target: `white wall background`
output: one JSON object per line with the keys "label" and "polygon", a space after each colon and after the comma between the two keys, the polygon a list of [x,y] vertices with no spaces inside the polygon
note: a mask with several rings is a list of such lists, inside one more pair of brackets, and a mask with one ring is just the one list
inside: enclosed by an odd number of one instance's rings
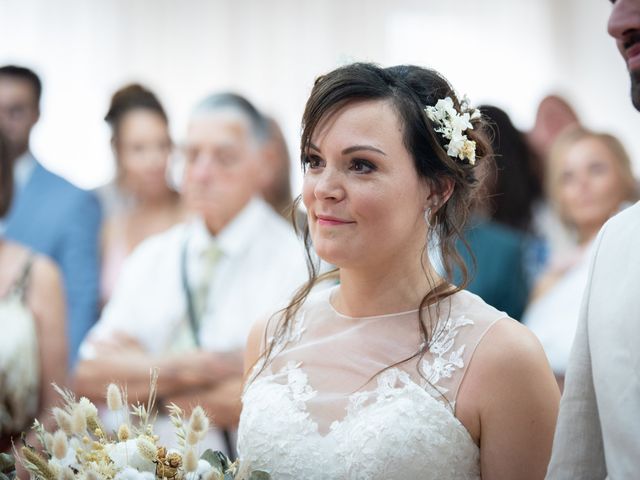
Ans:
{"label": "white wall background", "polygon": [[[109,181],[114,172],[107,127],[102,120],[112,92],[126,82],[140,81],[157,92],[170,114],[174,135],[179,142],[192,105],[206,94],[221,89],[232,89],[244,94],[282,123],[294,159],[296,158],[300,116],[313,80],[318,75],[350,60],[368,60],[384,64],[413,63],[434,67],[444,73],[459,91],[468,93],[475,103],[494,103],[508,111],[518,126],[525,130],[531,127],[538,102],[546,93],[557,92],[569,98],[586,125],[618,134],[628,147],[640,172],[640,117],[629,101],[629,82],[625,66],[605,30],[610,4],[602,0],[438,0],[0,0],[0,64],[15,63],[34,67],[45,83],[41,120],[32,136],[33,151],[48,167],[87,189]],[[293,165],[295,190],[300,181],[297,167]]]}

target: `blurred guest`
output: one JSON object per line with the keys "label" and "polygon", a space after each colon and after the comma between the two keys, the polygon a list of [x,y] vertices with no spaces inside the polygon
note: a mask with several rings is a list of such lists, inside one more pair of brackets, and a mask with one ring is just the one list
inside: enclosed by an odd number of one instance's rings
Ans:
{"label": "blurred guest", "polygon": [[[465,248],[464,243],[459,241],[457,247],[469,271],[470,279],[466,289],[480,296],[485,302],[519,320],[525,308],[529,291],[523,263],[524,238],[520,232],[478,215],[470,221],[464,233],[464,238],[470,249]],[[456,280],[460,279],[462,274],[457,274]]]}
{"label": "blurred guest", "polygon": [[[537,157],[541,169],[544,169],[544,164],[548,158],[552,147],[559,135],[569,127],[578,126],[580,123],[576,112],[567,100],[557,95],[548,95],[542,99],[538,107],[534,125],[532,129],[528,134],[527,139]],[[538,173],[541,179],[543,171],[538,170]]]}
{"label": "blurred guest", "polygon": [[13,66],[0,67],[0,133],[4,134],[8,144],[9,158],[14,168],[14,189],[12,207],[3,223],[6,238],[18,242],[50,257],[59,265],[62,271],[69,315],[67,328],[70,362],[74,362],[78,348],[86,333],[95,321],[98,313],[99,259],[98,253],[101,212],[99,204],[94,195],[78,188],[44,168],[34,157],[29,149],[30,133],[39,118],[40,111],[41,83],[37,75],[29,69]]}
{"label": "blurred guest", "polygon": [[[2,330],[0,337],[0,453],[11,449],[11,437],[18,440],[21,432],[29,429],[35,417],[49,417],[47,410],[53,406],[57,396],[51,385],[52,381],[62,386],[65,381],[67,360],[64,301],[60,274],[54,263],[18,244],[6,240],[0,236],[0,322]],[[0,134],[0,218],[4,218],[11,205],[13,186],[13,163],[7,150],[7,143]]]}
{"label": "blurred guest", "polygon": [[[538,108],[534,126],[528,134],[527,139],[534,154],[532,157],[533,165],[532,171],[540,184],[544,185],[547,181],[549,157],[552,146],[559,135],[568,129],[580,125],[579,119],[575,111],[567,100],[557,95],[547,95],[540,103]],[[534,204],[534,228],[537,234],[543,238],[546,245],[547,257],[561,255],[572,248],[572,241],[568,232],[563,223],[558,217],[547,198],[543,196]]]}
{"label": "blurred guest", "polygon": [[[271,174],[263,156],[269,137],[269,126],[266,119],[244,97],[226,93],[211,96],[201,103],[192,115],[182,153],[185,161],[183,192],[186,206],[195,213],[195,218],[143,242],[127,260],[120,280],[98,323],[87,338],[81,350],[82,359],[76,371],[78,392],[96,401],[103,398],[105,384],[113,380],[126,383],[130,398],[144,398],[148,392],[149,368],[160,367],[158,394],[165,403],[174,402],[184,407],[199,403],[211,414],[219,428],[234,428],[239,415],[242,378],[242,353],[251,324],[284,304],[307,276],[302,246],[290,226],[259,196]],[[231,441],[223,442],[221,430],[213,430],[208,441],[209,448],[230,448]],[[169,425],[166,416],[156,424],[158,434],[163,436],[163,424]]]}
{"label": "blurred guest", "polygon": [[533,170],[534,154],[531,150],[523,133],[516,128],[506,112],[496,106],[484,105],[479,108],[489,123],[492,130],[491,142],[494,155],[494,167],[488,176],[486,189],[488,200],[488,215],[493,221],[516,230],[520,233],[523,241],[524,263],[528,284],[532,285],[546,263],[548,254],[546,242],[536,230],[533,219],[535,205],[542,200],[542,184]]}
{"label": "blurred guest", "polygon": [[540,338],[555,373],[562,382],[577,324],[580,305],[588,274],[588,257],[594,238],[607,219],[636,198],[636,189],[629,158],[620,142],[610,135],[591,132],[579,127],[563,133],[554,146],[550,155],[548,189],[552,204],[561,219],[575,234],[576,241],[572,252],[559,258],[552,259],[550,266],[537,284],[532,295],[532,301],[525,314],[524,321]]}
{"label": "blurred guest", "polygon": [[265,201],[270,204],[275,211],[288,219],[293,200],[292,197],[290,181],[290,157],[287,145],[281,129],[277,122],[272,118],[268,119],[269,127],[268,147],[266,150],[273,174],[270,180],[262,190],[262,195]]}
{"label": "blurred guest", "polygon": [[134,84],[120,89],[113,95],[108,113],[105,118],[112,130],[112,148],[116,159],[117,173],[115,182],[97,191],[102,198],[106,217],[102,233],[102,259],[101,296],[103,304],[107,302],[116,283],[123,261],[139,243],[152,234],[160,233],[182,220],[184,216],[179,196],[167,183],[167,170],[172,144],[169,134],[168,119],[164,109],[155,95],[144,87]]}
{"label": "blurred guest", "polygon": [[[502,163],[512,159],[500,156],[501,151],[515,148],[516,141],[510,135],[511,131],[500,129],[494,122],[493,127],[492,147],[498,147],[495,162],[486,163],[481,166],[479,176],[481,183],[478,199],[472,210],[472,218],[465,229],[462,240],[457,241],[457,249],[467,267],[470,279],[466,289],[478,295],[486,302],[515,319],[520,319],[526,305],[529,289],[524,264],[526,220],[528,196],[522,191],[523,187],[514,189],[509,185],[501,190],[509,181],[505,174],[515,172],[518,168],[501,169]],[[487,120],[490,128],[496,111],[496,107],[480,107],[480,111]],[[514,174],[512,182],[524,184],[526,180],[518,174]],[[505,220],[502,224],[491,217],[497,211]],[[462,277],[462,272],[458,272],[456,278],[458,282]],[[501,209],[496,207],[504,203],[509,205]],[[523,157],[518,161],[526,163],[527,158]],[[520,214],[508,209],[516,209],[516,204]]]}

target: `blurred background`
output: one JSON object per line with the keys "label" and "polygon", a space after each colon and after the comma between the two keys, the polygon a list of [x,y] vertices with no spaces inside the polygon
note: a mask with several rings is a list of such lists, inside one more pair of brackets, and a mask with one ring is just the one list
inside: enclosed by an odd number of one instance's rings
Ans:
{"label": "blurred background", "polygon": [[[637,135],[638,117],[628,98],[629,81],[625,66],[605,28],[611,5],[603,0],[537,0],[532,2],[457,0],[183,0],[0,0],[0,64],[14,63],[31,67],[40,74],[44,84],[41,121],[37,124],[32,140],[33,152],[45,165],[83,188],[93,188],[108,182],[116,172],[109,144],[110,133],[103,119],[112,93],[126,82],[139,81],[157,92],[167,108],[175,140],[182,139],[188,114],[196,101],[213,90],[230,89],[241,92],[281,123],[292,157],[296,159],[300,116],[314,78],[338,65],[355,60],[373,61],[385,65],[412,63],[433,67],[443,72],[460,92],[467,93],[475,104],[490,103],[504,108],[521,130],[531,129],[539,101],[548,93],[557,93],[569,100],[586,126],[618,135],[630,152],[636,172],[639,168],[640,142]],[[293,193],[298,194],[301,178],[295,162],[292,168]]]}

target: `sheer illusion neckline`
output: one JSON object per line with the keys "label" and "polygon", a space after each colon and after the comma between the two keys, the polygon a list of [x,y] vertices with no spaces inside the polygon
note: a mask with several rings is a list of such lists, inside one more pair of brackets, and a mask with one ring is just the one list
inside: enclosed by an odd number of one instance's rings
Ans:
{"label": "sheer illusion neckline", "polygon": [[[345,320],[358,321],[370,320],[406,316],[413,316],[419,312],[419,308],[397,312],[383,314],[360,316],[353,316],[342,313],[334,306],[334,298],[340,286],[341,285],[336,285],[330,288],[327,304],[332,313],[336,315],[336,316]],[[427,311],[432,305],[436,305],[438,302],[426,305],[422,310]],[[446,299],[451,299],[460,292],[455,292]]]}

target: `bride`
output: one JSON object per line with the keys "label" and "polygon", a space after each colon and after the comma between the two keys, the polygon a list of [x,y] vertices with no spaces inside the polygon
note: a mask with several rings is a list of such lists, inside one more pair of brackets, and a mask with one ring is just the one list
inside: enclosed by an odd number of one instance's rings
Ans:
{"label": "bride", "polygon": [[[253,328],[246,353],[247,376],[237,445],[243,469],[268,471],[274,479],[543,479],[550,453],[559,399],[558,389],[541,346],[527,329],[449,280],[455,268],[463,268],[453,247],[470,209],[478,182],[476,168],[488,154],[479,113],[470,109],[466,99],[460,102],[445,79],[435,71],[413,66],[380,67],[369,64],[351,64],[318,78],[303,113],[302,158],[305,173],[302,199],[308,211],[307,235],[321,259],[338,266],[339,286],[317,292],[310,291],[322,278],[313,267],[311,278],[285,310]],[[426,245],[436,244],[445,275],[439,277]]]}

